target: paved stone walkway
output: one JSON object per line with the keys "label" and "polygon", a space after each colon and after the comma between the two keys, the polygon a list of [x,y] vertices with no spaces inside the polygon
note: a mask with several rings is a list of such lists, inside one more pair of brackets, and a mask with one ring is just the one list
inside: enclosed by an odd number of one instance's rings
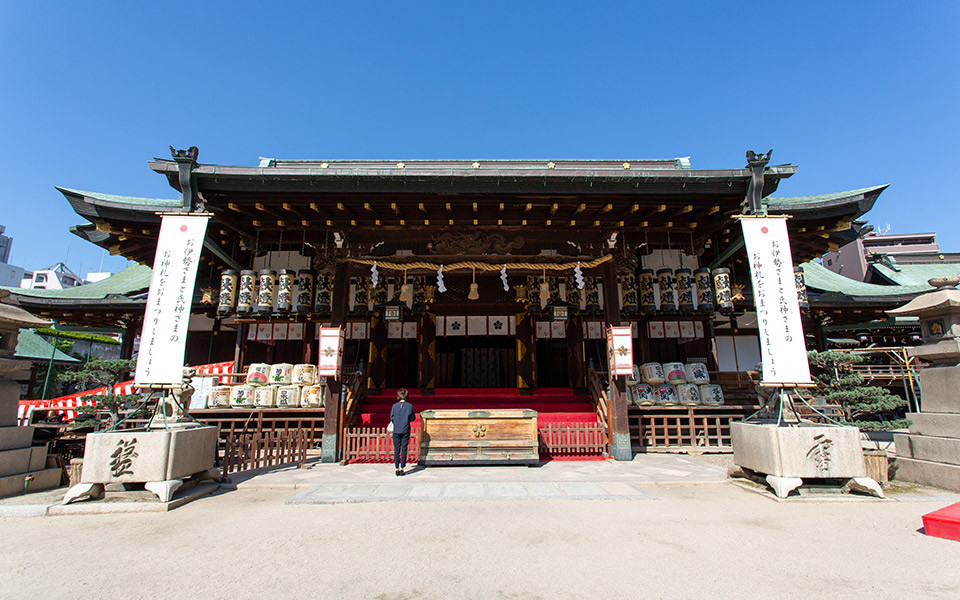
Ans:
{"label": "paved stone walkway", "polygon": [[438,467],[411,467],[403,478],[396,477],[392,465],[346,465],[315,464],[309,469],[287,468],[260,474],[231,475],[232,483],[239,489],[285,488],[300,491],[287,502],[291,504],[322,504],[408,500],[422,501],[552,499],[655,499],[642,485],[721,483],[727,481],[725,469],[688,456],[665,455],[639,455],[632,461],[547,462],[535,467],[516,466]]}

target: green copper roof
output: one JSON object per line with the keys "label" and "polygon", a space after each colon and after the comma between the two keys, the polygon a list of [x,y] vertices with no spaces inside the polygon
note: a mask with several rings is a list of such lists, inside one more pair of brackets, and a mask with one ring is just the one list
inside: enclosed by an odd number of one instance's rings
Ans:
{"label": "green copper roof", "polygon": [[907,286],[927,285],[929,278],[952,276],[960,274],[960,264],[954,263],[910,264],[898,264],[894,267],[880,263],[872,263],[871,267],[884,277],[896,285]]}
{"label": "green copper roof", "polygon": [[149,289],[152,273],[152,269],[148,266],[133,264],[117,274],[100,281],[62,290],[23,289],[11,287],[6,287],[12,294],[27,297],[62,299],[91,300],[103,299],[109,296],[121,296]]}
{"label": "green copper roof", "polygon": [[80,361],[59,350],[54,350],[54,346],[45,340],[32,329],[21,329],[18,337],[18,341],[15,353],[15,358],[36,361],[49,361],[51,357],[51,352],[54,352],[53,362],[64,363],[75,363]]}
{"label": "green copper roof", "polygon": [[150,206],[169,207],[182,207],[182,199],[164,199],[135,197],[123,196],[78,190],[59,187],[55,187],[61,192],[84,196],[99,201],[117,204]]}
{"label": "green copper roof", "polygon": [[807,287],[827,292],[836,292],[851,296],[896,296],[913,294],[929,291],[933,288],[927,284],[906,286],[896,285],[880,285],[861,282],[846,277],[829,270],[817,262],[808,262],[801,265],[804,272],[804,282]]}
{"label": "green copper roof", "polygon": [[855,196],[864,195],[876,191],[881,191],[886,188],[888,184],[876,186],[847,191],[819,195],[790,197],[766,197],[761,203],[772,208],[789,208],[805,206],[811,206],[834,203],[841,200]]}

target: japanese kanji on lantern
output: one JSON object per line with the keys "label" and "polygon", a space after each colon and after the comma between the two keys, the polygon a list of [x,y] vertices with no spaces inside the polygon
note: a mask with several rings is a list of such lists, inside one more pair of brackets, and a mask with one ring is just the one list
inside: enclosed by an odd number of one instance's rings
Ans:
{"label": "japanese kanji on lantern", "polygon": [[805,384],[811,382],[790,246],[785,218],[781,217],[741,218],[746,248],[749,260],[761,347],[761,355],[763,371],[763,384]]}
{"label": "japanese kanji on lantern", "polygon": [[145,311],[135,378],[135,385],[166,384],[180,384],[183,378],[184,353],[198,264],[209,217],[205,216],[163,216],[156,251],[150,287]]}
{"label": "japanese kanji on lantern", "polygon": [[609,370],[610,376],[632,376],[633,372],[632,331],[631,326],[609,326],[607,330],[608,356]]}
{"label": "japanese kanji on lantern", "polygon": [[321,327],[319,334],[318,375],[322,377],[332,377],[338,381],[341,377],[344,341],[345,336],[343,327]]}

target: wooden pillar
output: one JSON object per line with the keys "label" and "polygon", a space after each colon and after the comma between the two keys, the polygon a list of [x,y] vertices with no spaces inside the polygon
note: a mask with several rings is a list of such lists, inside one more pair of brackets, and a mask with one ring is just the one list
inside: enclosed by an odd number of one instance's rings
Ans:
{"label": "wooden pillar", "polygon": [[569,386],[576,389],[582,389],[586,387],[585,375],[586,371],[584,363],[583,348],[583,322],[581,316],[570,317],[566,324],[566,339],[567,345]]}
{"label": "wooden pillar", "polygon": [[124,360],[128,360],[132,358],[134,342],[136,336],[142,326],[142,318],[135,318],[127,321],[121,336],[121,353],[120,358]]}
{"label": "wooden pillar", "polygon": [[316,330],[319,326],[319,324],[307,321],[304,325],[304,333],[302,342],[303,348],[303,357],[302,362],[306,364],[312,364],[312,349],[314,341],[316,338]]}
{"label": "wooden pillar", "polygon": [[367,372],[368,374],[367,387],[372,390],[380,390],[385,386],[386,364],[387,325],[385,320],[378,316],[371,316],[370,329],[370,337]]}
{"label": "wooden pillar", "polygon": [[521,393],[531,393],[536,386],[536,365],[535,354],[536,342],[534,317],[527,312],[516,314],[517,374],[517,386]]}
{"label": "wooden pillar", "polygon": [[234,372],[237,373],[243,368],[246,332],[250,326],[250,324],[238,322],[235,342],[234,365]]}
{"label": "wooden pillar", "polygon": [[419,318],[418,335],[418,385],[423,395],[434,395],[436,383],[436,315],[426,312]]}
{"label": "wooden pillar", "polygon": [[[341,382],[328,378],[327,385],[327,397],[325,401],[324,420],[324,427],[322,439],[321,462],[330,463],[338,461],[338,441],[341,435],[340,410],[343,388]],[[331,307],[331,326],[344,326],[349,305],[349,283],[347,262],[342,261],[337,264],[334,277]]]}
{"label": "wooden pillar", "polygon": [[[625,391],[625,379],[621,377],[615,378],[609,373],[610,389],[609,399],[610,437],[611,442],[610,453],[616,460],[632,461],[632,454],[627,407],[627,395]],[[602,265],[604,315],[607,326],[620,324],[621,319],[616,275],[613,268],[612,261],[608,261]]]}

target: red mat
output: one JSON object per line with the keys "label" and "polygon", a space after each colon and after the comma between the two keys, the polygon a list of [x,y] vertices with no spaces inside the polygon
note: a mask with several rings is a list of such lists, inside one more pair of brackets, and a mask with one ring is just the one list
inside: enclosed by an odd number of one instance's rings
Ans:
{"label": "red mat", "polygon": [[960,541],[960,502],[922,516],[922,521],[924,525],[925,535],[958,541]]}

